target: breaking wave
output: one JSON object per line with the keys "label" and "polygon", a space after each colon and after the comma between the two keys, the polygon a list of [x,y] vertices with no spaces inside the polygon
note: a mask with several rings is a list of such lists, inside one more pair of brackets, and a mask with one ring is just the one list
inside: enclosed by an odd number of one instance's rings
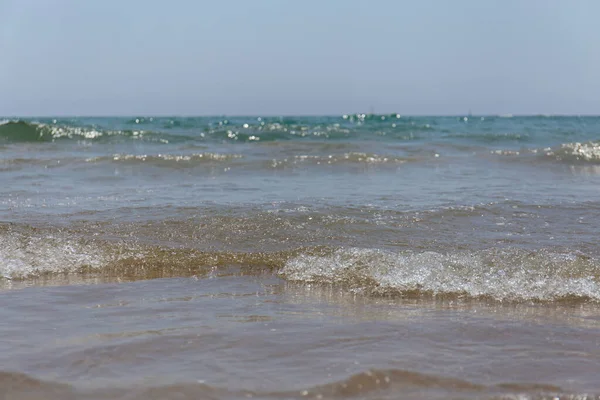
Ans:
{"label": "breaking wave", "polygon": [[572,254],[559,254],[544,250],[534,252],[514,249],[494,249],[472,252],[459,252],[452,254],[442,254],[434,252],[410,253],[396,253],[379,250],[351,248],[347,249],[338,249],[325,256],[303,254],[288,261],[279,273],[288,280],[311,283],[344,285],[357,292],[374,295],[431,296],[458,296],[474,298],[487,298],[500,301],[549,301],[575,299],[600,301],[600,262],[587,256]]}
{"label": "breaking wave", "polygon": [[14,121],[6,121],[0,125],[0,143],[54,142],[60,140],[73,140],[104,141],[112,139],[140,140],[163,143],[168,143],[171,141],[180,141],[186,137],[182,136],[172,135],[140,130],[110,130],[91,127],[62,125],[38,123],[20,120]]}
{"label": "breaking wave", "polygon": [[596,164],[600,163],[600,142],[592,142],[582,143],[577,142],[571,143],[562,144],[559,148],[553,149],[548,149],[545,153],[546,156],[561,161],[579,163],[592,163]]}
{"label": "breaking wave", "polygon": [[[442,117],[403,117],[397,114],[356,114],[352,115],[321,117],[162,117],[44,119],[36,120],[24,119],[0,121],[0,143],[31,142],[53,142],[59,140],[114,141],[133,140],[163,143],[202,142],[206,141],[234,143],[323,141],[336,142],[351,140],[368,140],[406,143],[423,140],[433,141],[439,144],[454,143],[488,145],[499,143],[536,146],[550,138],[554,141],[574,140],[574,134],[578,134],[578,140],[593,140],[595,136],[594,126],[598,121],[589,119],[589,127],[577,119],[564,119],[564,127],[549,126],[543,118],[531,129],[531,117],[508,121],[492,117],[468,118]],[[591,145],[565,144],[563,153],[581,157],[580,148]]]}
{"label": "breaking wave", "polygon": [[112,241],[84,239],[73,234],[21,231],[9,228],[0,233],[0,276],[7,280],[28,280],[61,275],[89,275],[132,280],[182,276],[202,276],[217,268],[238,267],[245,273],[272,271],[286,280],[308,284],[336,285],[366,295],[387,295],[407,297],[427,296],[489,299],[496,301],[600,301],[600,260],[580,253],[559,253],[544,249],[533,251],[511,248],[456,252],[445,254],[434,252],[396,252],[373,249],[316,246],[294,247],[279,251],[216,251],[177,247],[173,248],[122,240]]}
{"label": "breaking wave", "polygon": [[511,159],[519,159],[528,160],[536,162],[540,161],[545,164],[547,161],[575,165],[593,165],[600,164],[600,142],[591,141],[587,142],[580,142],[564,143],[558,146],[540,149],[534,148],[508,149],[498,149],[489,151],[493,155],[511,157]]}

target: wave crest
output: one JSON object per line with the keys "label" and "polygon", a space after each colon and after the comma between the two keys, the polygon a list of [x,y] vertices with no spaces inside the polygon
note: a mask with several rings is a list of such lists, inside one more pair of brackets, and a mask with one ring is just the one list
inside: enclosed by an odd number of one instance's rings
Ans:
{"label": "wave crest", "polygon": [[473,298],[488,298],[500,301],[549,301],[565,299],[589,299],[600,302],[600,264],[595,260],[581,255],[551,253],[546,251],[530,252],[519,250],[488,250],[469,253],[443,254],[432,252],[400,254],[380,250],[351,248],[335,250],[333,254],[322,256],[304,254],[287,262],[280,272],[281,276],[288,280],[309,283],[342,284],[351,287],[354,291],[370,294],[398,294],[404,296],[433,295],[467,296]]}
{"label": "wave crest", "polygon": [[0,124],[0,140],[7,142],[36,142],[51,141],[53,136],[41,129],[41,125],[18,120],[19,121],[4,121],[4,123]]}
{"label": "wave crest", "polygon": [[560,161],[573,162],[596,163],[600,163],[600,142],[591,142],[583,143],[576,142],[570,143],[562,144],[560,148],[553,150],[549,150],[546,152],[546,156],[555,158]]}
{"label": "wave crest", "polygon": [[226,270],[232,266],[247,274],[270,271],[289,281],[311,284],[331,284],[367,295],[389,295],[405,297],[430,297],[476,299],[513,302],[530,301],[585,301],[600,302],[600,260],[580,253],[572,252],[560,253],[545,249],[531,251],[514,248],[492,248],[485,250],[454,252],[444,254],[431,251],[421,252],[396,252],[370,248],[347,248],[297,245],[284,250],[266,251],[201,250],[187,247],[168,247],[137,241],[115,240],[110,238],[94,240],[80,237],[75,233],[46,231],[32,228],[21,228],[10,226],[0,229],[0,277],[10,280],[27,280],[68,275],[69,276],[132,280],[168,277],[204,276],[218,269]]}
{"label": "wave crest", "polygon": [[14,121],[6,121],[0,125],[0,142],[15,143],[40,142],[52,142],[58,140],[98,140],[110,138],[123,138],[161,142],[168,143],[173,137],[168,135],[139,130],[106,130],[89,127],[60,125],[31,122],[20,120]]}

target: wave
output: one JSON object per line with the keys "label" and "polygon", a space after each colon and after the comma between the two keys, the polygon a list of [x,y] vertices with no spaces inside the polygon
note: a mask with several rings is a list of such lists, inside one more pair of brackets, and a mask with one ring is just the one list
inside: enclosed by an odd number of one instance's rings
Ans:
{"label": "wave", "polygon": [[245,169],[253,167],[257,168],[278,169],[301,166],[354,165],[363,165],[400,164],[410,161],[417,161],[418,157],[397,157],[372,153],[350,152],[339,154],[318,155],[298,154],[283,158],[274,158],[267,161],[263,159],[253,160],[247,159],[241,154],[203,152],[191,154],[164,154],[148,155],[118,154],[108,157],[101,157],[87,158],[85,162],[113,162],[135,164],[141,164],[161,166],[191,166],[214,162],[243,165]]}
{"label": "wave", "polygon": [[[313,155],[301,154],[281,159],[274,159],[267,164],[274,168],[282,168],[303,165],[311,165],[315,166],[322,165],[336,165],[369,164],[373,165],[390,164],[401,164],[410,161],[417,161],[418,157],[402,157],[390,156],[372,153],[354,152],[347,152],[349,153],[322,155]],[[423,161],[427,158],[422,157]]]}
{"label": "wave", "polygon": [[41,236],[15,232],[10,226],[0,234],[0,277],[7,279],[25,279],[43,275],[62,273],[75,273],[84,268],[91,269],[99,269],[107,266],[112,255],[99,245],[55,234],[49,234]]}
{"label": "wave", "polygon": [[52,141],[52,136],[48,132],[44,132],[44,130],[40,129],[42,125],[35,124],[22,121],[4,121],[0,126],[0,140],[7,142],[35,142]]}
{"label": "wave", "polygon": [[553,149],[546,149],[545,156],[560,161],[572,163],[587,163],[596,164],[600,163],[600,142],[591,142],[583,143],[576,142],[563,144],[559,148]]}
{"label": "wave", "polygon": [[[329,164],[356,163],[360,164],[403,163],[409,159],[370,153],[352,152],[347,153],[323,155],[295,155],[288,158],[280,159],[274,159],[268,162],[274,167],[285,165],[305,163],[306,164]],[[86,159],[87,162],[109,161],[137,163],[196,163],[210,161],[230,161],[245,158],[240,154],[215,153],[205,152],[206,153],[184,154],[166,154],[148,155],[116,154],[110,157],[97,157]]]}
{"label": "wave", "polygon": [[[103,223],[93,223],[68,229],[61,228],[42,228],[12,224],[0,224],[0,281],[31,281],[68,275],[95,278],[140,280],[167,277],[180,277],[203,276],[218,268],[241,267],[247,274],[256,271],[276,271],[289,259],[303,253],[312,254],[319,254],[319,250],[308,247],[289,248],[282,251],[259,251],[249,250],[236,252],[227,249],[219,250],[200,250],[190,247],[193,243],[169,243],[167,238],[175,233],[167,225],[153,236],[146,237],[158,228],[153,225],[144,228],[149,232],[140,232],[127,224],[118,228],[119,232],[111,231],[109,227],[103,231],[98,229]],[[138,236],[135,240],[127,239],[126,236]],[[179,224],[172,229],[183,230]],[[236,227],[228,225],[229,230]]]}
{"label": "wave", "polygon": [[117,162],[135,164],[141,163],[145,164],[164,165],[191,164],[201,164],[209,162],[227,162],[243,158],[242,154],[233,154],[219,153],[203,152],[205,153],[181,154],[157,154],[155,155],[115,154],[111,156],[95,157],[85,159],[87,163],[106,162]]}
{"label": "wave", "polygon": [[488,385],[450,377],[421,373],[416,371],[399,369],[370,369],[350,376],[345,379],[299,390],[270,391],[232,390],[199,382],[189,383],[185,382],[162,385],[140,385],[107,387],[82,390],[68,384],[38,379],[20,372],[0,371],[0,391],[9,398],[16,399],[24,398],[67,399],[113,399],[117,398],[138,399],[192,399],[203,398],[220,399],[251,398],[274,399],[338,399],[352,397],[364,398],[397,397],[414,396],[432,398],[446,398],[450,395],[492,399],[503,398],[536,399],[571,399],[596,398],[598,395],[570,393],[555,385],[530,383],[504,383]]}
{"label": "wave", "polygon": [[188,141],[210,141],[234,143],[245,142],[304,141],[314,140],[318,141],[369,140],[380,141],[403,142],[419,140],[436,141],[440,143],[457,142],[490,145],[497,143],[518,144],[535,144],[559,141],[572,140],[594,140],[597,130],[598,118],[558,117],[554,119],[535,117],[519,117],[506,119],[489,116],[472,118],[446,117],[407,117],[396,114],[358,114],[338,116],[302,117],[154,117],[42,119],[34,121],[29,119],[0,121],[0,142],[32,142],[64,140],[138,140],[165,143],[180,143]]}
{"label": "wave", "polygon": [[436,252],[408,253],[396,253],[374,249],[338,249],[327,255],[319,256],[303,254],[296,258],[289,260],[279,272],[282,277],[292,281],[311,283],[344,285],[356,292],[372,295],[398,295],[407,297],[422,296],[447,296],[489,299],[499,301],[538,301],[585,300],[600,301],[600,261],[586,256],[575,254],[562,254],[544,250],[533,252],[515,249],[493,249],[471,252],[458,252],[450,254],[441,254]]}
{"label": "wave", "polygon": [[17,280],[32,280],[61,275],[86,275],[101,276],[106,278],[143,279],[152,279],[162,277],[191,276],[208,274],[215,267],[243,266],[248,273],[254,270],[276,269],[301,250],[270,253],[252,252],[241,253],[231,252],[209,252],[190,249],[174,249],[167,247],[159,247],[120,240],[115,242],[90,241],[67,233],[35,235],[14,231],[10,228],[0,236],[0,277],[10,281]]}
{"label": "wave", "polygon": [[110,141],[121,140],[137,140],[162,143],[180,143],[188,141],[211,141],[235,143],[244,142],[254,143],[259,142],[320,140],[337,141],[352,139],[414,140],[420,138],[419,132],[436,131],[430,124],[412,121],[399,121],[383,124],[373,122],[369,124],[349,122],[330,118],[320,119],[250,119],[244,118],[216,121],[212,119],[195,118],[166,120],[160,119],[138,119],[130,121],[94,120],[89,122],[74,120],[52,120],[41,122],[22,120],[3,121],[0,125],[0,142],[10,143],[33,142],[54,142],[60,140]]}
{"label": "wave", "polygon": [[92,239],[63,231],[54,233],[31,229],[14,229],[10,226],[0,231],[0,276],[7,280],[33,280],[63,275],[85,276],[134,280],[186,276],[204,276],[217,268],[236,267],[247,273],[270,271],[289,281],[311,284],[336,285],[369,296],[388,295],[406,297],[445,297],[515,302],[528,301],[552,302],[557,301],[600,301],[600,260],[584,254],[573,252],[560,253],[545,249],[530,251],[513,248],[450,252],[446,254],[430,251],[418,252],[410,251],[396,252],[372,248],[352,248],[325,246],[292,246],[283,250],[263,251],[199,250],[188,247],[173,247],[123,240]]}
{"label": "wave", "polygon": [[491,132],[487,133],[483,132],[473,132],[471,133],[449,133],[442,136],[443,138],[452,139],[466,139],[473,142],[477,142],[486,144],[490,144],[502,142],[507,142],[526,143],[532,141],[532,137],[526,133],[517,133],[495,132]]}
{"label": "wave", "polygon": [[343,380],[334,382],[304,390],[294,393],[287,392],[275,393],[270,393],[271,396],[282,398],[296,398],[300,397],[309,398],[342,398],[367,396],[371,394],[394,393],[395,397],[400,393],[404,396],[417,394],[421,396],[428,391],[432,390],[426,398],[441,396],[445,398],[451,393],[455,395],[460,393],[464,395],[469,393],[476,394],[480,397],[483,392],[496,396],[500,395],[505,396],[514,393],[535,395],[550,394],[556,394],[564,392],[560,387],[546,384],[508,383],[493,385],[489,386],[451,377],[426,374],[410,370],[396,369],[371,369],[353,375]]}
{"label": "wave", "polygon": [[537,163],[556,162],[562,164],[590,166],[600,164],[600,142],[591,141],[589,142],[574,142],[564,143],[554,147],[538,148],[502,149],[491,150],[490,154],[497,156],[503,156],[518,160],[522,160]]}
{"label": "wave", "polygon": [[53,142],[61,140],[84,140],[89,141],[126,140],[138,140],[168,144],[167,143],[193,139],[182,135],[171,135],[167,134],[141,130],[113,130],[90,127],[61,125],[39,123],[20,120],[14,121],[4,121],[0,126],[0,143],[4,143]]}
{"label": "wave", "polygon": [[350,165],[397,165],[409,162],[427,161],[433,159],[436,155],[402,157],[373,153],[355,152],[337,153],[320,155],[304,154],[291,154],[286,157],[276,157],[271,159],[264,157],[260,158],[234,153],[201,152],[200,153],[131,154],[119,153],[111,155],[90,157],[82,157],[64,156],[52,158],[6,158],[0,159],[0,171],[8,171],[22,169],[34,166],[43,166],[47,168],[56,168],[78,166],[83,165],[120,164],[150,166],[169,168],[194,167],[215,164],[224,164],[230,167],[243,167],[243,171],[250,169],[256,170],[267,169],[283,169],[310,166],[316,167],[321,166]]}

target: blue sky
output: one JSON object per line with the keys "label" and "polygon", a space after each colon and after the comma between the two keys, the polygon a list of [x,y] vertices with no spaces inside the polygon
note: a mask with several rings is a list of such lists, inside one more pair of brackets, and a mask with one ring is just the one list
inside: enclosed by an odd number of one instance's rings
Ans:
{"label": "blue sky", "polygon": [[215,1],[193,0],[0,0],[0,115],[131,115],[135,114],[234,115],[335,114],[370,111],[409,114],[464,114],[470,110],[475,114],[600,114],[600,0],[429,0],[411,1],[389,0],[225,0]]}

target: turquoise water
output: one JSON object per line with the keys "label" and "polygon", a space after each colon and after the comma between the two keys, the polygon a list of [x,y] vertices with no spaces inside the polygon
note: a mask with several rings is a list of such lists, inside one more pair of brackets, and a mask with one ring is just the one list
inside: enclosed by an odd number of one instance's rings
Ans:
{"label": "turquoise water", "polygon": [[[266,252],[280,253],[279,267],[285,267],[291,251],[310,258],[315,248],[327,249],[324,261],[343,251],[390,252],[388,264],[409,252],[443,257],[465,256],[469,268],[483,271],[487,252],[502,253],[494,269],[520,269],[511,258],[521,259],[528,250],[547,255],[539,262],[560,269],[562,257],[591,264],[580,277],[587,282],[573,289],[526,294],[519,280],[514,287],[485,287],[474,290],[468,281],[433,290],[489,295],[496,298],[538,297],[545,300],[569,296],[599,299],[596,234],[600,207],[600,144],[594,141],[600,131],[599,117],[505,116],[416,117],[360,114],[325,117],[139,117],[5,119],[0,126],[0,215],[6,244],[29,237],[32,229],[43,228],[56,233],[56,239],[72,244],[93,239],[103,257],[82,255],[83,259],[115,257],[114,241],[146,246],[251,255]],[[68,266],[42,265],[4,246],[3,275],[10,278],[33,276],[45,271],[76,269],[88,264],[73,257]],[[349,266],[371,256],[353,254]],[[101,270],[105,262],[96,260],[93,267]],[[390,286],[401,291],[404,284],[393,282]]]}
{"label": "turquoise water", "polygon": [[16,399],[249,399],[416,399],[449,398],[600,399],[600,318],[600,248],[598,244],[600,213],[600,117],[508,116],[419,117],[363,114],[325,117],[209,117],[4,118],[0,124],[0,380],[0,397]]}

